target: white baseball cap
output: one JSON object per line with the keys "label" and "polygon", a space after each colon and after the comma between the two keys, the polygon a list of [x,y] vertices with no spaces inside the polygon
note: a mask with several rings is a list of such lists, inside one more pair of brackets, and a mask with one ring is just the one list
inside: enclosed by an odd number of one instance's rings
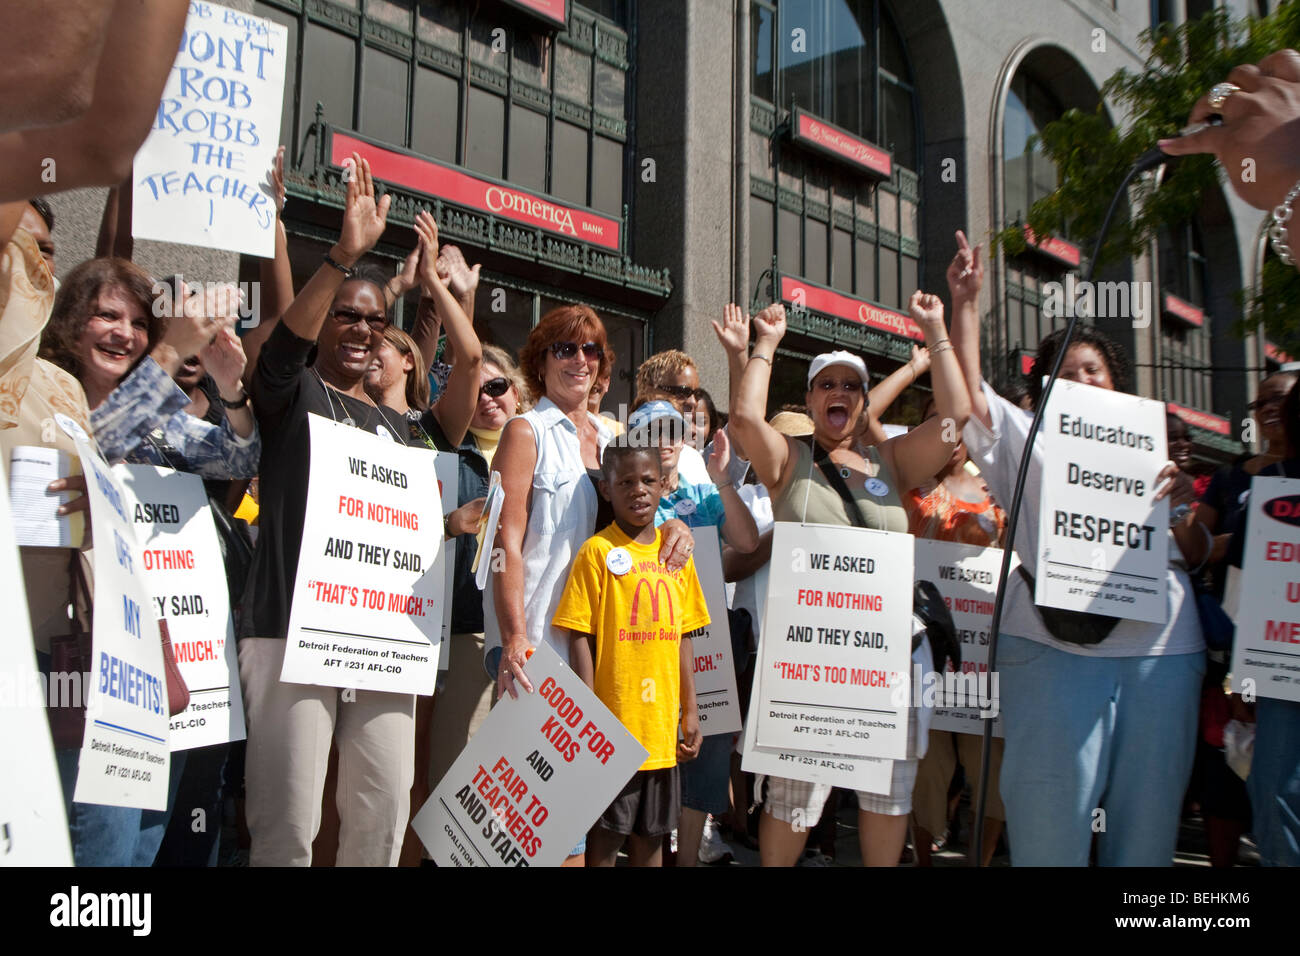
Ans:
{"label": "white baseball cap", "polygon": [[845,366],[854,370],[865,385],[869,382],[869,376],[864,361],[859,357],[843,350],[838,350],[817,355],[811,363],[807,379],[807,387],[811,388],[813,380],[819,373],[827,368],[835,366]]}

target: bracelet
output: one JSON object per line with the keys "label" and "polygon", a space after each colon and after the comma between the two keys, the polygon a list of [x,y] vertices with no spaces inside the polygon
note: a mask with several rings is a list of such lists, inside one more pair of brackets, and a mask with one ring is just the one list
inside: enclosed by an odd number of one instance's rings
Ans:
{"label": "bracelet", "polygon": [[1268,231],[1272,247],[1279,259],[1287,265],[1294,267],[1296,263],[1286,239],[1286,227],[1292,216],[1292,204],[1300,193],[1300,181],[1298,181],[1287,194],[1282,204],[1276,206],[1273,210]]}
{"label": "bracelet", "polygon": [[943,352],[953,350],[953,346],[950,340],[946,338],[933,345],[928,347],[929,352],[932,357]]}
{"label": "bracelet", "polygon": [[757,359],[768,362],[770,368],[773,365],[772,358],[756,352],[749,356],[750,360]]}
{"label": "bracelet", "polygon": [[235,410],[244,408],[249,404],[250,398],[248,393],[244,391],[240,399],[232,402],[217,394],[222,404],[226,409]]}
{"label": "bracelet", "polygon": [[715,488],[720,492],[722,490],[726,488],[734,488],[735,482],[729,479],[724,483],[715,484]]}
{"label": "bracelet", "polygon": [[337,261],[327,252],[323,256],[324,263],[334,268],[343,274],[345,277],[350,278],[355,274],[355,268],[345,266]]}
{"label": "bracelet", "polygon": [[450,515],[444,516],[443,527],[444,538],[449,539],[453,536],[449,529],[449,521]]}

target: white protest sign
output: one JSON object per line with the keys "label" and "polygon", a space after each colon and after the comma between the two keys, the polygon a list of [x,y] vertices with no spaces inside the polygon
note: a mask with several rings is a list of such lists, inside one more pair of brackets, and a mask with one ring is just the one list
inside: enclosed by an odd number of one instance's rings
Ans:
{"label": "white protest sign", "polygon": [[755,741],[756,714],[751,703],[751,710],[745,723],[742,747],[742,768],[745,772],[827,784],[849,789],[887,795],[891,791],[893,761],[825,752],[788,750],[758,747]]}
{"label": "white protest sign", "polygon": [[912,624],[913,542],[910,535],[838,526],[776,522],[773,535],[772,560],[791,566],[773,569],[769,582],[751,718],[757,722],[755,742],[765,748],[814,750],[863,757],[901,759],[906,757]]}
{"label": "white protest sign", "polygon": [[4,640],[0,640],[0,740],[5,741],[0,753],[0,866],[73,866],[63,795],[44,706],[49,683],[38,672],[34,655],[24,581],[18,557],[4,471],[0,467],[0,594],[9,619]]}
{"label": "white protest sign", "polygon": [[276,207],[266,182],[279,144],[288,40],[285,26],[203,0],[191,0],[178,54],[171,68],[150,134],[134,158],[133,173],[132,235],[136,238],[192,244],[268,258],[274,254]]}
{"label": "white protest sign", "polygon": [[87,703],[87,719],[74,798],[77,802],[160,810],[166,807],[169,776],[169,722],[168,697],[161,648],[161,637],[126,496],[109,466],[92,446],[79,435],[77,445],[86,480],[95,553],[94,569],[93,666]]}
{"label": "white protest sign", "polygon": [[[1003,553],[1000,549],[918,538],[915,542],[915,579],[931,582],[937,587],[952,617],[961,651],[961,673],[956,673],[949,659],[944,675],[924,674],[920,686],[914,676],[913,687],[921,686],[923,697],[934,700],[931,729],[973,734],[983,734],[983,713],[1000,714],[998,675],[988,673],[988,645],[992,612]],[[1002,719],[994,715],[994,736],[1002,737]],[[1019,562],[1013,555],[1012,574]]]}
{"label": "white protest sign", "polygon": [[304,525],[281,679],[287,682],[425,695],[432,694],[436,684],[444,586],[442,514],[432,451],[410,447],[313,414],[309,418],[311,465]]}
{"label": "white protest sign", "polygon": [[1039,514],[1039,553],[1037,557],[1035,603],[1045,606],[1157,623],[1165,622],[1169,511],[1168,498],[1155,503],[1156,477],[1168,461],[1164,403],[1068,381],[1058,381],[1051,394],[1039,441],[1043,449],[1042,499]]}
{"label": "white protest sign", "polygon": [[245,739],[246,730],[225,568],[203,481],[199,476],[147,465],[119,464],[113,468],[123,488],[143,557],[144,575],[153,599],[155,615],[167,620],[175,659],[191,696],[188,709],[170,719],[170,745],[173,752]]}
{"label": "white protest sign", "polygon": [[739,732],[742,728],[736,679],[736,671],[729,631],[724,578],[718,533],[716,527],[692,527],[695,544],[693,555],[697,576],[706,601],[711,624],[691,633],[694,661],[693,668],[700,732],[705,736]]}
{"label": "white protest sign", "polygon": [[[444,545],[444,592],[441,640],[438,657],[438,671],[449,670],[451,624],[454,584],[456,538],[447,538]],[[435,468],[444,518],[457,508],[458,496],[458,481],[459,458],[458,453],[436,452]]]}
{"label": "white protest sign", "polygon": [[504,502],[504,493],[499,472],[492,472],[478,534],[479,542],[473,567],[477,587],[481,590],[485,589],[493,560],[493,549],[501,512]]}
{"label": "white protest sign", "polygon": [[439,866],[559,866],[641,766],[649,754],[545,642],[530,657],[524,669],[535,691],[500,700],[410,824]]}
{"label": "white protest sign", "polygon": [[1300,701],[1300,567],[1300,480],[1269,477],[1254,477],[1249,496],[1242,571],[1239,580],[1241,593],[1237,617],[1231,670],[1233,691],[1253,690],[1254,696]]}

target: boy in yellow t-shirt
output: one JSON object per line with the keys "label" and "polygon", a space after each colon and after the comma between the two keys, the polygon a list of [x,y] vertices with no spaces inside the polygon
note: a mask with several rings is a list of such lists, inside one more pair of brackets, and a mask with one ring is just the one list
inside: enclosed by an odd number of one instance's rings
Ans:
{"label": "boy in yellow t-shirt", "polygon": [[677,763],[697,756],[701,741],[693,680],[691,632],[710,623],[705,601],[692,560],[676,573],[659,563],[660,533],[653,522],[662,492],[662,472],[658,450],[628,435],[606,447],[602,460],[601,494],[612,504],[615,521],[585,542],[576,555],[553,624],[574,631],[569,657],[573,669],[649,752],[647,760],[598,821],[588,837],[586,861],[589,866],[613,866],[626,839],[632,866],[661,866],[662,836],[675,827],[681,809]]}

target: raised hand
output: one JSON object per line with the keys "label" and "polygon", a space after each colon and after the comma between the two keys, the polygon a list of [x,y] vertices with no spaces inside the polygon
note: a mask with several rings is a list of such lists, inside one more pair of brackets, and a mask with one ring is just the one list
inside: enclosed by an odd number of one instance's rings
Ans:
{"label": "raised hand", "polygon": [[786,332],[787,325],[784,305],[780,303],[773,303],[765,308],[752,318],[752,323],[756,333],[757,340],[762,341],[779,342]]}
{"label": "raised hand", "polygon": [[460,302],[477,290],[481,265],[469,266],[461,250],[456,245],[443,245],[439,251],[437,258],[438,273],[443,278],[452,294]]}
{"label": "raised hand", "polygon": [[713,436],[713,450],[706,463],[706,469],[711,481],[716,485],[726,481],[731,457],[729,440],[726,430],[720,429]]}
{"label": "raised hand", "polygon": [[394,301],[403,297],[407,292],[416,287],[419,283],[418,267],[421,256],[422,244],[417,240],[417,244],[407,256],[399,273],[389,280],[388,291]]}
{"label": "raised hand", "polygon": [[205,369],[217,385],[221,395],[233,398],[241,390],[241,381],[246,362],[245,352],[238,336],[228,328],[223,328],[212,342],[201,349],[198,354],[202,360]]}
{"label": "raised hand", "polygon": [[200,353],[223,329],[233,329],[242,299],[242,292],[232,283],[208,286],[201,294],[187,295],[179,314],[169,319],[161,344],[174,350],[177,358],[181,360]]}
{"label": "raised hand", "polygon": [[956,232],[957,251],[947,270],[946,276],[950,293],[953,301],[977,299],[982,286],[984,273],[979,246],[971,247],[964,233],[960,230]]}
{"label": "raised hand", "polygon": [[386,194],[376,202],[374,181],[371,174],[369,161],[354,152],[351,159],[345,162],[345,170],[350,167],[351,171],[347,178],[346,202],[341,233],[336,248],[349,261],[342,264],[350,266],[372,249],[384,232],[391,196]]}
{"label": "raised hand", "polygon": [[917,323],[923,326],[928,325],[932,326],[936,325],[942,330],[944,323],[944,310],[942,301],[938,296],[917,290],[911,296],[909,302],[909,310],[912,317]]}
{"label": "raised hand", "polygon": [[266,179],[259,187],[264,194],[271,198],[275,205],[277,216],[282,215],[286,200],[286,191],[284,181],[283,167],[285,148],[282,144],[278,149]]}
{"label": "raised hand", "polygon": [[715,321],[711,322],[714,331],[724,349],[729,353],[743,354],[748,350],[750,329],[750,317],[741,307],[733,303],[724,306],[723,321],[721,325]]}
{"label": "raised hand", "polygon": [[931,363],[931,359],[929,349],[923,346],[912,345],[911,350],[911,356],[909,362],[913,370],[913,380],[917,379],[929,370]]}
{"label": "raised hand", "polygon": [[422,210],[415,219],[414,226],[419,242],[419,259],[417,265],[417,276],[424,292],[430,295],[437,289],[445,286],[445,281],[437,269],[438,231],[436,221],[428,211]]}

